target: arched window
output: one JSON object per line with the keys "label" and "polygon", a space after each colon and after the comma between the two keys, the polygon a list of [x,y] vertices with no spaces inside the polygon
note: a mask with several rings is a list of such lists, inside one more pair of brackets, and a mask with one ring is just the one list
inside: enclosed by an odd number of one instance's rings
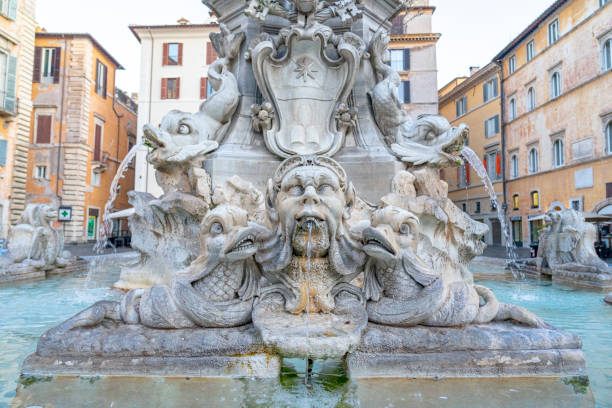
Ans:
{"label": "arched window", "polygon": [[530,111],[534,110],[536,106],[536,98],[535,89],[532,87],[530,87],[527,93],[527,110]]}
{"label": "arched window", "polygon": [[518,194],[514,194],[513,197],[513,210],[519,210],[519,196]]}
{"label": "arched window", "polygon": [[612,154],[612,121],[609,121],[606,127],[606,140],[607,150],[608,154]]}
{"label": "arched window", "polygon": [[608,38],[610,39],[605,40],[602,49],[602,70],[605,71],[612,69],[612,38]]}
{"label": "arched window", "polygon": [[511,156],[511,177],[513,178],[517,178],[519,175],[519,166],[518,155],[515,154]]}
{"label": "arched window", "polygon": [[514,120],[517,117],[516,100],[514,97],[510,99],[509,104],[509,118],[510,120]]}
{"label": "arched window", "polygon": [[554,72],[550,80],[550,87],[551,99],[553,99],[559,97],[561,93],[561,80],[560,73],[558,72]]}
{"label": "arched window", "polygon": [[532,148],[529,152],[529,173],[534,173],[538,172],[538,152],[536,148]]}
{"label": "arched window", "polygon": [[563,141],[560,139],[558,139],[554,141],[553,146],[553,165],[556,167],[562,166],[564,163],[564,158]]}

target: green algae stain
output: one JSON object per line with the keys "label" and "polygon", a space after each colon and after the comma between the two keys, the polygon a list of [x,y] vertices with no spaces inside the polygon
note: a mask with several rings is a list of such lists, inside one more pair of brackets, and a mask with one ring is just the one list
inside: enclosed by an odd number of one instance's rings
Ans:
{"label": "green algae stain", "polygon": [[45,382],[50,382],[53,378],[49,376],[28,376],[22,375],[19,379],[19,384],[26,388],[36,383]]}
{"label": "green algae stain", "polygon": [[578,394],[586,394],[588,390],[590,383],[588,376],[575,376],[571,377],[562,378],[561,380],[564,384],[572,386],[575,393]]}

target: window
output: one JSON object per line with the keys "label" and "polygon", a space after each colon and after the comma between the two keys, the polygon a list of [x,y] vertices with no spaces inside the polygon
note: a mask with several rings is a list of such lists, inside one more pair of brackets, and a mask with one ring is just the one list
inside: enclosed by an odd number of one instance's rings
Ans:
{"label": "window", "polygon": [[470,180],[469,163],[466,162],[466,163],[462,165],[457,168],[457,186],[460,187],[464,187],[470,185]]}
{"label": "window", "polygon": [[217,57],[211,42],[206,42],[206,64],[209,65],[213,63],[217,58]]}
{"label": "window", "polygon": [[529,150],[529,172],[530,174],[537,173],[538,171],[538,152],[536,148],[533,148]]}
{"label": "window", "polygon": [[511,178],[515,178],[519,177],[519,164],[518,155],[514,153],[511,157],[511,165],[510,163],[511,171]]}
{"label": "window", "polygon": [[485,153],[483,164],[485,168],[490,179],[494,181],[501,178],[501,155],[499,151],[495,151]]}
{"label": "window", "polygon": [[96,239],[97,236],[98,226],[99,209],[95,208],[88,208],[87,229],[87,239]]}
{"label": "window", "polygon": [[561,82],[560,73],[557,71],[552,74],[550,81],[550,87],[551,99],[553,99],[559,97],[561,93]]}
{"label": "window", "polygon": [[36,115],[36,144],[47,144],[51,142],[52,119],[52,115]]}
{"label": "window", "polygon": [[35,178],[40,179],[46,179],[47,177],[47,166],[36,166],[35,169]]}
{"label": "window", "polygon": [[531,201],[531,207],[534,208],[539,208],[539,192],[537,191],[533,191],[530,193]]}
{"label": "window", "polygon": [[406,71],[410,69],[410,49],[394,49],[390,50],[390,62],[391,68],[397,71]]}
{"label": "window", "polygon": [[94,186],[100,186],[101,176],[100,178],[100,173],[96,172],[97,171],[92,171],[91,176],[91,185]]}
{"label": "window", "polygon": [[519,218],[518,220],[513,220],[512,223],[513,240],[516,246],[522,246],[522,222]]}
{"label": "window", "polygon": [[612,121],[609,121],[605,129],[607,152],[608,154],[612,154]]}
{"label": "window", "polygon": [[96,93],[106,99],[107,79],[107,68],[101,61],[97,60],[96,73],[96,80],[95,87]]}
{"label": "window", "polygon": [[478,214],[481,212],[481,203],[480,201],[476,201],[475,204],[475,213]]}
{"label": "window", "polygon": [[0,13],[6,17],[12,20],[16,20],[17,12],[18,0],[0,0]]}
{"label": "window", "polygon": [[497,211],[497,201],[495,200],[491,200],[490,203],[490,211]]}
{"label": "window", "polygon": [[562,139],[558,139],[554,141],[553,146],[553,166],[556,167],[562,166],[564,163],[564,156],[563,143]]}
{"label": "window", "polygon": [[102,143],[103,131],[103,127],[101,124],[97,123],[95,124],[94,141],[93,161],[100,162],[102,158]]}
{"label": "window", "polygon": [[491,137],[498,134],[499,132],[499,115],[495,115],[495,116],[490,118],[485,121],[485,137]]}
{"label": "window", "polygon": [[17,83],[17,57],[4,53],[0,51],[0,109],[15,114],[17,113],[16,85]]}
{"label": "window", "polygon": [[518,194],[514,194],[513,197],[513,210],[519,210],[519,196]]}
{"label": "window", "polygon": [[612,0],[599,0],[599,4],[601,8],[603,6],[605,5],[611,1],[612,1]]}
{"label": "window", "polygon": [[515,72],[516,68],[516,56],[514,55],[510,57],[508,61],[508,70],[509,74],[513,74]]}
{"label": "window", "polygon": [[486,102],[492,99],[498,95],[498,83],[497,78],[493,78],[485,83],[483,87],[483,101]]}
{"label": "window", "polygon": [[548,25],[548,44],[551,45],[558,41],[559,37],[559,23],[558,19],[556,19]]}
{"label": "window", "polygon": [[163,43],[163,65],[182,65],[182,59],[183,43]]}
{"label": "window", "polygon": [[569,208],[578,211],[583,211],[583,200],[580,198],[576,198],[574,199],[570,199],[569,202]]}
{"label": "window", "polygon": [[528,90],[527,95],[527,110],[530,111],[534,110],[536,106],[536,96],[534,87],[530,87]]}
{"label": "window", "polygon": [[534,40],[531,40],[526,46],[526,57],[527,61],[531,61],[534,57],[535,53],[535,49]]}
{"label": "window", "polygon": [[612,38],[608,38],[610,39],[605,40],[603,45],[602,52],[602,69],[603,71],[607,71],[612,69]]}
{"label": "window", "polygon": [[404,102],[402,103],[409,103],[411,102],[410,93],[410,81],[402,81],[399,86],[398,88],[399,100]]}
{"label": "window", "polygon": [[42,48],[42,63],[41,82],[49,83],[54,82],[55,74],[56,69],[59,69],[59,67],[55,67],[56,55],[56,48]]}
{"label": "window", "polygon": [[462,203],[462,210],[463,212],[467,212],[467,205],[466,203]]}
{"label": "window", "polygon": [[162,78],[161,95],[161,99],[180,99],[180,78]]}
{"label": "window", "polygon": [[468,97],[464,96],[463,97],[456,101],[456,115],[457,117],[463,115],[467,112],[467,98]]}
{"label": "window", "polygon": [[6,166],[8,149],[8,141],[6,140],[0,140],[0,166]]}
{"label": "window", "polygon": [[509,110],[508,114],[509,116],[509,120],[513,120],[516,119],[517,115],[516,103],[516,99],[513,97],[512,97],[509,102]]}

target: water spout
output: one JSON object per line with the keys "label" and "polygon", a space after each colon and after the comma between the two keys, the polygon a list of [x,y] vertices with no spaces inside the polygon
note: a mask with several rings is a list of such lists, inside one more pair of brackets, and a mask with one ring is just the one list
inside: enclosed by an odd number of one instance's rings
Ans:
{"label": "water spout", "polygon": [[[305,279],[307,300],[306,298],[306,337],[309,348],[311,343],[309,342],[310,336],[309,320],[310,308],[310,296],[309,281],[311,270],[311,235],[312,231],[313,221],[308,221],[308,230],[307,253],[307,270]],[[312,361],[308,355],[308,347],[307,349],[305,362],[306,364],[306,370],[304,380],[305,385],[309,387],[309,381],[312,371]]]}
{"label": "water spout", "polygon": [[499,204],[493,184],[484,165],[475,152],[465,145],[459,154],[470,164],[480,178],[482,179],[485,189],[489,195],[491,203],[495,208],[501,225],[501,229],[504,236],[506,251],[509,261],[507,265],[510,269],[512,274],[515,279],[524,279],[523,273],[517,270],[515,266],[518,260],[515,247],[509,231],[509,224],[506,219],[506,216],[503,209]]}

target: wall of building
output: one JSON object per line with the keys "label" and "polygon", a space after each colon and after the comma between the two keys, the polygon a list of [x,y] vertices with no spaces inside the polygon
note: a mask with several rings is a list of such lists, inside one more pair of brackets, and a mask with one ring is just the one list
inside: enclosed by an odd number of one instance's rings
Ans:
{"label": "wall of building", "polygon": [[7,115],[0,117],[0,140],[6,140],[6,164],[0,167],[0,238],[6,238],[10,225],[18,220],[25,206],[25,186],[27,175],[27,163],[30,119],[32,107],[31,96],[31,83],[33,59],[35,23],[34,19],[35,7],[35,0],[19,0],[15,20],[0,14],[0,48],[4,53],[17,57],[16,100],[17,116]]}
{"label": "wall of building", "polygon": [[[116,64],[87,37],[37,36],[36,47],[59,47],[61,51],[60,80],[57,84],[35,83],[32,91],[35,113],[30,129],[31,141],[28,171],[30,176],[27,184],[28,202],[47,202],[72,207],[72,221],[63,224],[67,242],[81,242],[87,240],[88,209],[99,209],[98,220],[102,218],[104,205],[108,198],[112,179],[128,148],[128,131],[135,135],[136,113],[119,103],[115,104],[116,113],[113,108]],[[36,135],[39,115],[53,115],[51,144],[36,144]],[[98,60],[107,66],[107,76],[106,99],[95,92],[96,65]],[[121,192],[116,202],[115,209],[128,208],[127,192],[133,188],[133,169],[121,182]],[[101,147],[103,162],[94,162],[95,123],[101,124],[103,129]],[[36,166],[47,165],[47,179],[36,178]],[[101,169],[99,186],[93,183],[93,168]],[[124,115],[120,120],[117,115]]]}
{"label": "wall of building", "polygon": [[[517,118],[507,122],[505,126],[507,150],[506,158],[507,174],[510,179],[510,162],[512,155],[517,154],[519,161],[519,177],[508,181],[507,188],[509,215],[516,221],[521,220],[523,242],[530,243],[529,218],[555,208],[570,208],[571,200],[577,200],[582,210],[589,211],[598,203],[606,199],[606,183],[612,182],[612,156],[606,153],[605,128],[608,122],[612,120],[612,71],[602,72],[601,55],[601,45],[604,38],[612,37],[612,3],[600,8],[597,0],[576,0],[568,3],[543,21],[533,34],[517,45],[503,59],[504,71],[508,77],[503,81],[507,108],[511,98],[515,98],[517,105]],[[552,45],[548,46],[548,24],[556,18],[559,22],[560,39]],[[563,142],[563,164],[557,167],[553,161],[553,144],[558,138]],[[551,93],[551,76],[558,71],[561,77],[561,95],[553,99]],[[538,171],[530,175],[528,156],[532,147],[538,150]],[[525,59],[525,45],[534,38],[536,49],[535,57],[528,63]],[[536,108],[529,112],[527,105],[527,91],[531,87],[536,90]],[[532,209],[530,197],[532,191],[539,191],[540,206]],[[516,56],[516,71],[510,75],[508,71],[508,58]],[[513,210],[512,196],[519,194],[519,210]]]}

